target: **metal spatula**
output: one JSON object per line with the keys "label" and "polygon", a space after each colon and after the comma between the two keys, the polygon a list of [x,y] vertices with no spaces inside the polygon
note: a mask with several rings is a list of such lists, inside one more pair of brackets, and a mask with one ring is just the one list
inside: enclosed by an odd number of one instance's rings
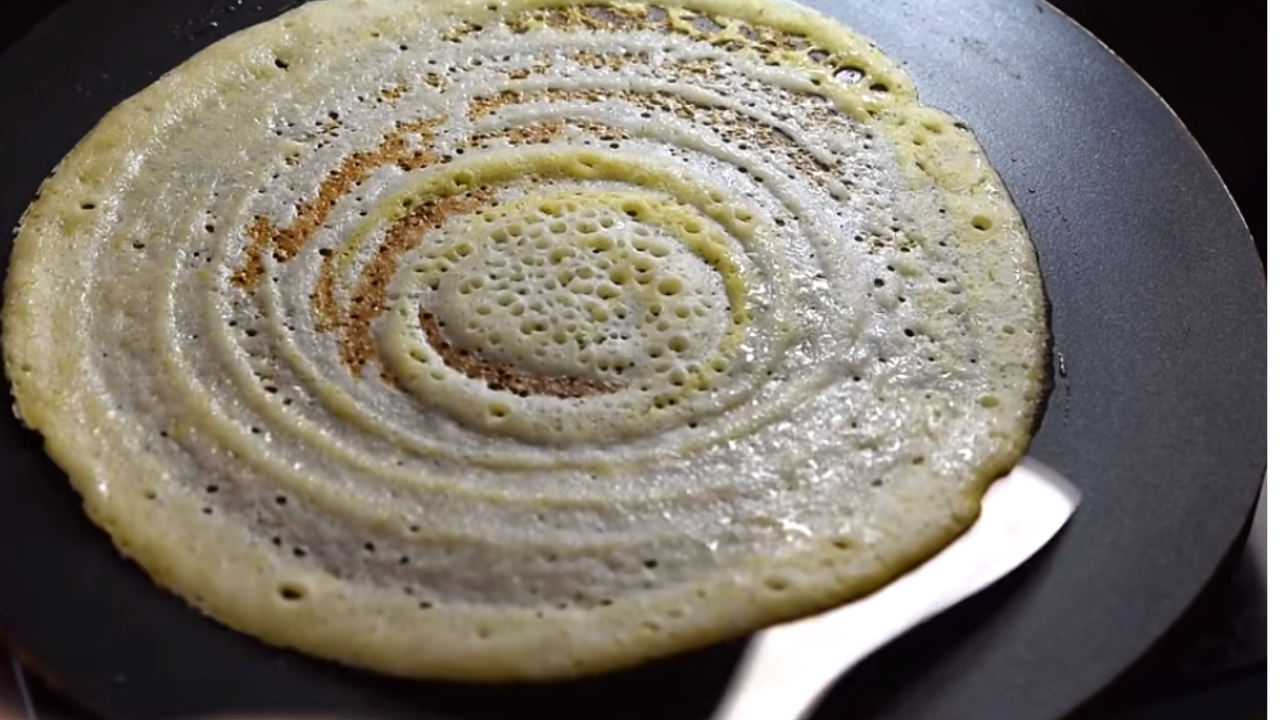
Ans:
{"label": "metal spatula", "polygon": [[726,696],[712,720],[802,720],[829,685],[854,665],[900,635],[996,582],[1032,557],[1056,535],[1076,509],[1081,495],[1073,485],[1043,464],[1026,459],[1008,475],[993,484],[983,499],[981,517],[966,533],[929,561],[867,598],[826,613],[763,631],[752,641]]}

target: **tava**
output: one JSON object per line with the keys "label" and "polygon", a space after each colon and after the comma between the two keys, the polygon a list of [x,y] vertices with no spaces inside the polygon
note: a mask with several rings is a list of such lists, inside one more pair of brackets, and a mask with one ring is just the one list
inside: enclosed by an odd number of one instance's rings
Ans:
{"label": "tava", "polygon": [[[1037,245],[1053,310],[1057,382],[1032,451],[1082,486],[1086,502],[1051,553],[994,591],[906,639],[856,671],[825,702],[819,717],[930,720],[1058,720],[1107,684],[1157,640],[1193,600],[1230,549],[1254,502],[1265,467],[1265,283],[1262,265],[1236,208],[1206,157],[1166,105],[1121,61],[1057,11],[1033,0],[819,0],[813,4],[874,39],[913,74],[926,101],[955,113],[975,130],[1023,211]],[[274,650],[208,621],[147,581],[81,514],[76,497],[38,444],[7,412],[0,425],[0,627],[35,667],[103,717],[140,720],[251,710],[312,711],[336,717],[478,719],[703,719],[719,698],[741,646],[732,644],[592,681],[533,688],[477,688],[387,680]],[[217,38],[285,10],[291,0],[71,0],[0,59],[1,221],[14,225],[43,177],[108,108]]]}

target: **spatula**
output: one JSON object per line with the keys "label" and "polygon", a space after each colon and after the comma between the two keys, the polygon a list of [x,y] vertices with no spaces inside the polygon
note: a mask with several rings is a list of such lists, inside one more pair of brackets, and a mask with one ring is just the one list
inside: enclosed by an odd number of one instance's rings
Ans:
{"label": "spatula", "polygon": [[753,640],[713,720],[803,720],[827,688],[854,665],[905,632],[988,587],[1030,559],[1056,535],[1076,509],[1081,495],[1072,484],[1044,464],[1028,459],[990,487],[983,499],[980,518],[967,532],[927,562],[868,597],[832,611],[763,631]]}

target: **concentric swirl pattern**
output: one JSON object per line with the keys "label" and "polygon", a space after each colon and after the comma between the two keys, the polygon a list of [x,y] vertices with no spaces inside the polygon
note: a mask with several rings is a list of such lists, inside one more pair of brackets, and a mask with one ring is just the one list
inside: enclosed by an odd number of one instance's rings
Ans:
{"label": "concentric swirl pattern", "polygon": [[830,606],[872,589],[954,537],[973,519],[982,489],[1022,454],[1042,390],[1046,329],[1036,259],[1017,212],[972,136],[944,113],[919,106],[908,77],[854,33],[795,5],[688,0],[672,5],[321,0],[216,44],[112,112],[58,168],[22,224],[6,289],[4,351],[19,410],[85,497],[88,511],[153,577],[221,621],[275,643],[392,673],[455,678],[549,678],[619,667]]}

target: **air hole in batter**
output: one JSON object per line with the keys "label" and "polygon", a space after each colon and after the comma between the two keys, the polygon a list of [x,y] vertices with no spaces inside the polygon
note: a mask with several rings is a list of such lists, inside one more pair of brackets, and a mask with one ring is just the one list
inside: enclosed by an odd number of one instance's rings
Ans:
{"label": "air hole in batter", "polygon": [[294,583],[282,584],[278,589],[279,598],[288,602],[297,602],[305,599],[307,593],[305,587]]}

